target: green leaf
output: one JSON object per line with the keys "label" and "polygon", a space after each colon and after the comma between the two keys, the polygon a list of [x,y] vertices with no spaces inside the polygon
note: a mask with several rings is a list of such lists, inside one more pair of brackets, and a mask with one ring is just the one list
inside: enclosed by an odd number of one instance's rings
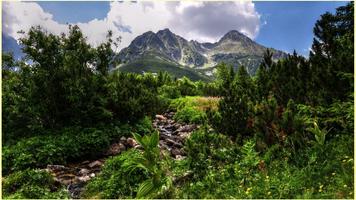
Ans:
{"label": "green leaf", "polygon": [[151,193],[154,189],[155,188],[153,182],[153,180],[152,179],[148,179],[141,183],[141,184],[138,189],[138,191],[136,197],[137,198],[142,198],[146,196]]}

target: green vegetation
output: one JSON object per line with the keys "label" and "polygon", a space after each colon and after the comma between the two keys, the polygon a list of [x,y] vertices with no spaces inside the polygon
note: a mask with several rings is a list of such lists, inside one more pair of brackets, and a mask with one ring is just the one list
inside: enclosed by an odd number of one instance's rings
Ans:
{"label": "green vegetation", "polygon": [[[315,23],[315,36],[309,60],[295,53],[277,62],[272,61],[273,54],[268,50],[256,75],[251,78],[242,65],[236,72],[232,67],[221,63],[218,67],[217,79],[211,82],[193,81],[188,78],[173,78],[166,72],[139,74],[108,71],[119,62],[110,47],[115,44],[109,31],[108,41],[94,48],[89,45],[77,26],[69,26],[69,34],[58,36],[48,33],[39,27],[33,27],[21,41],[27,60],[15,61],[10,54],[3,54],[3,141],[2,154],[3,198],[68,198],[68,192],[43,169],[49,164],[65,164],[86,160],[101,158],[110,145],[122,137],[134,137],[138,145],[106,160],[100,174],[88,181],[80,197],[87,198],[292,198],[354,198],[354,192],[354,135],[353,39],[353,2],[337,9],[336,14],[326,13]],[[179,122],[200,125],[181,145],[187,157],[174,159],[160,148],[160,134],[152,127],[152,116],[174,110],[174,120]]]}
{"label": "green vegetation", "polygon": [[172,100],[169,107],[172,109],[176,110],[176,115],[175,113],[174,119],[179,122],[182,122],[198,124],[203,124],[206,119],[206,115],[205,111],[210,110],[216,110],[219,98],[207,97],[195,97],[185,96],[187,97],[183,97]]}
{"label": "green vegetation", "polygon": [[2,187],[2,193],[6,198],[11,199],[24,199],[33,198],[37,199],[44,198],[49,199],[62,198],[60,199],[68,198],[68,195],[64,188],[60,186],[55,184],[53,178],[50,174],[43,170],[34,170],[26,169],[28,170],[20,171],[16,172],[7,177],[3,182]]}

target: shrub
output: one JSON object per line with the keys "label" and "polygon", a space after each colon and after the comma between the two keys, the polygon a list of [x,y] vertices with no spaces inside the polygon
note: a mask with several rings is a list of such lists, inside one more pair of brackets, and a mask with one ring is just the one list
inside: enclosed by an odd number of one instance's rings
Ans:
{"label": "shrub", "polygon": [[132,160],[136,159],[140,157],[140,153],[136,150],[129,150],[119,155],[114,157],[107,160],[100,174],[88,183],[82,196],[82,197],[87,198],[102,198],[106,199],[129,198],[135,198],[140,183],[148,178],[148,174],[144,169],[138,168],[130,169],[123,166]]}
{"label": "shrub", "polygon": [[206,116],[205,111],[211,109],[209,110],[213,110],[217,109],[218,100],[220,100],[217,98],[205,97],[185,97],[181,98],[175,99],[171,101],[170,108],[173,109],[177,110],[177,112],[174,117],[175,120],[182,122],[190,123],[203,124],[206,120]]}
{"label": "shrub", "polygon": [[28,170],[16,172],[3,179],[3,185],[2,190],[4,197],[10,199],[14,198],[29,199],[39,199],[68,198],[68,193],[62,188],[55,184],[52,176],[47,172],[43,170],[32,169],[28,169]]}
{"label": "shrub", "polygon": [[164,85],[159,88],[158,89],[158,94],[162,96],[163,97],[167,98],[174,99],[181,97],[180,91],[178,90],[176,86],[168,85]]}
{"label": "shrub", "polygon": [[25,138],[17,142],[15,145],[3,147],[3,173],[7,174],[13,171],[22,170],[28,168],[43,167],[49,164],[65,164],[66,162],[85,158],[86,159],[94,158],[102,154],[103,151],[109,146],[110,142],[115,134],[120,134],[121,132],[115,133],[115,129],[109,127],[104,131],[103,129],[87,128],[73,127],[71,128],[66,128],[53,135],[41,136],[37,136],[29,138]]}

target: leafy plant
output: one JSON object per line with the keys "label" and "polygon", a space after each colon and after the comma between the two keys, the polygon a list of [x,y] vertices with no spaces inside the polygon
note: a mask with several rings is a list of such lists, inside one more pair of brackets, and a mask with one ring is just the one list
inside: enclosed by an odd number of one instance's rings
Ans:
{"label": "leafy plant", "polygon": [[160,150],[158,146],[159,140],[159,133],[156,131],[150,135],[141,136],[135,133],[133,135],[136,141],[142,146],[144,150],[142,154],[138,157],[127,162],[124,167],[128,169],[133,170],[139,168],[143,170],[149,174],[149,179],[148,179],[141,183],[138,189],[136,197],[139,198],[153,198],[158,195],[160,195],[171,187],[172,183],[171,178],[167,175],[165,170],[160,163]]}

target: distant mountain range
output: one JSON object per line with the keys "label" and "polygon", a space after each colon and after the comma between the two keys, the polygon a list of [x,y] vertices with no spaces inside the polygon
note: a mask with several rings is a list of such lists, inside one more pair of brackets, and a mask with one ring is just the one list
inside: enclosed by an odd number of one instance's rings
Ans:
{"label": "distant mountain range", "polygon": [[[135,38],[128,47],[121,50],[117,57],[124,63],[118,66],[119,71],[128,71],[141,73],[144,72],[157,72],[160,70],[170,72],[179,77],[183,74],[190,73],[188,76],[194,79],[200,79],[205,78],[210,79],[214,74],[216,65],[221,62],[232,65],[236,70],[239,66],[244,65],[250,74],[254,74],[263,59],[263,55],[267,48],[255,42],[243,34],[235,30],[230,31],[223,36],[218,42],[212,43],[201,43],[193,40],[189,41],[180,36],[173,33],[167,28],[156,33],[149,31]],[[270,49],[273,53],[273,59],[277,60],[285,57],[288,55],[280,50]]]}
{"label": "distant mountain range", "polygon": [[[160,71],[166,71],[177,77],[187,76],[193,80],[206,80],[213,79],[217,64],[221,62],[232,65],[236,70],[239,66],[244,65],[250,74],[255,74],[258,67],[263,59],[263,55],[267,48],[255,42],[243,34],[235,30],[230,31],[223,36],[218,42],[212,43],[202,43],[192,40],[189,41],[182,37],[173,33],[167,28],[156,33],[149,31],[135,38],[128,47],[121,50],[117,56],[123,63],[115,68],[121,71],[141,73],[149,72],[156,73]],[[14,57],[18,59],[23,56],[20,47],[14,39],[2,33],[3,42],[2,45],[3,51],[14,53]],[[270,49],[273,53],[273,59],[277,60],[286,57],[287,53],[274,49]]]}

